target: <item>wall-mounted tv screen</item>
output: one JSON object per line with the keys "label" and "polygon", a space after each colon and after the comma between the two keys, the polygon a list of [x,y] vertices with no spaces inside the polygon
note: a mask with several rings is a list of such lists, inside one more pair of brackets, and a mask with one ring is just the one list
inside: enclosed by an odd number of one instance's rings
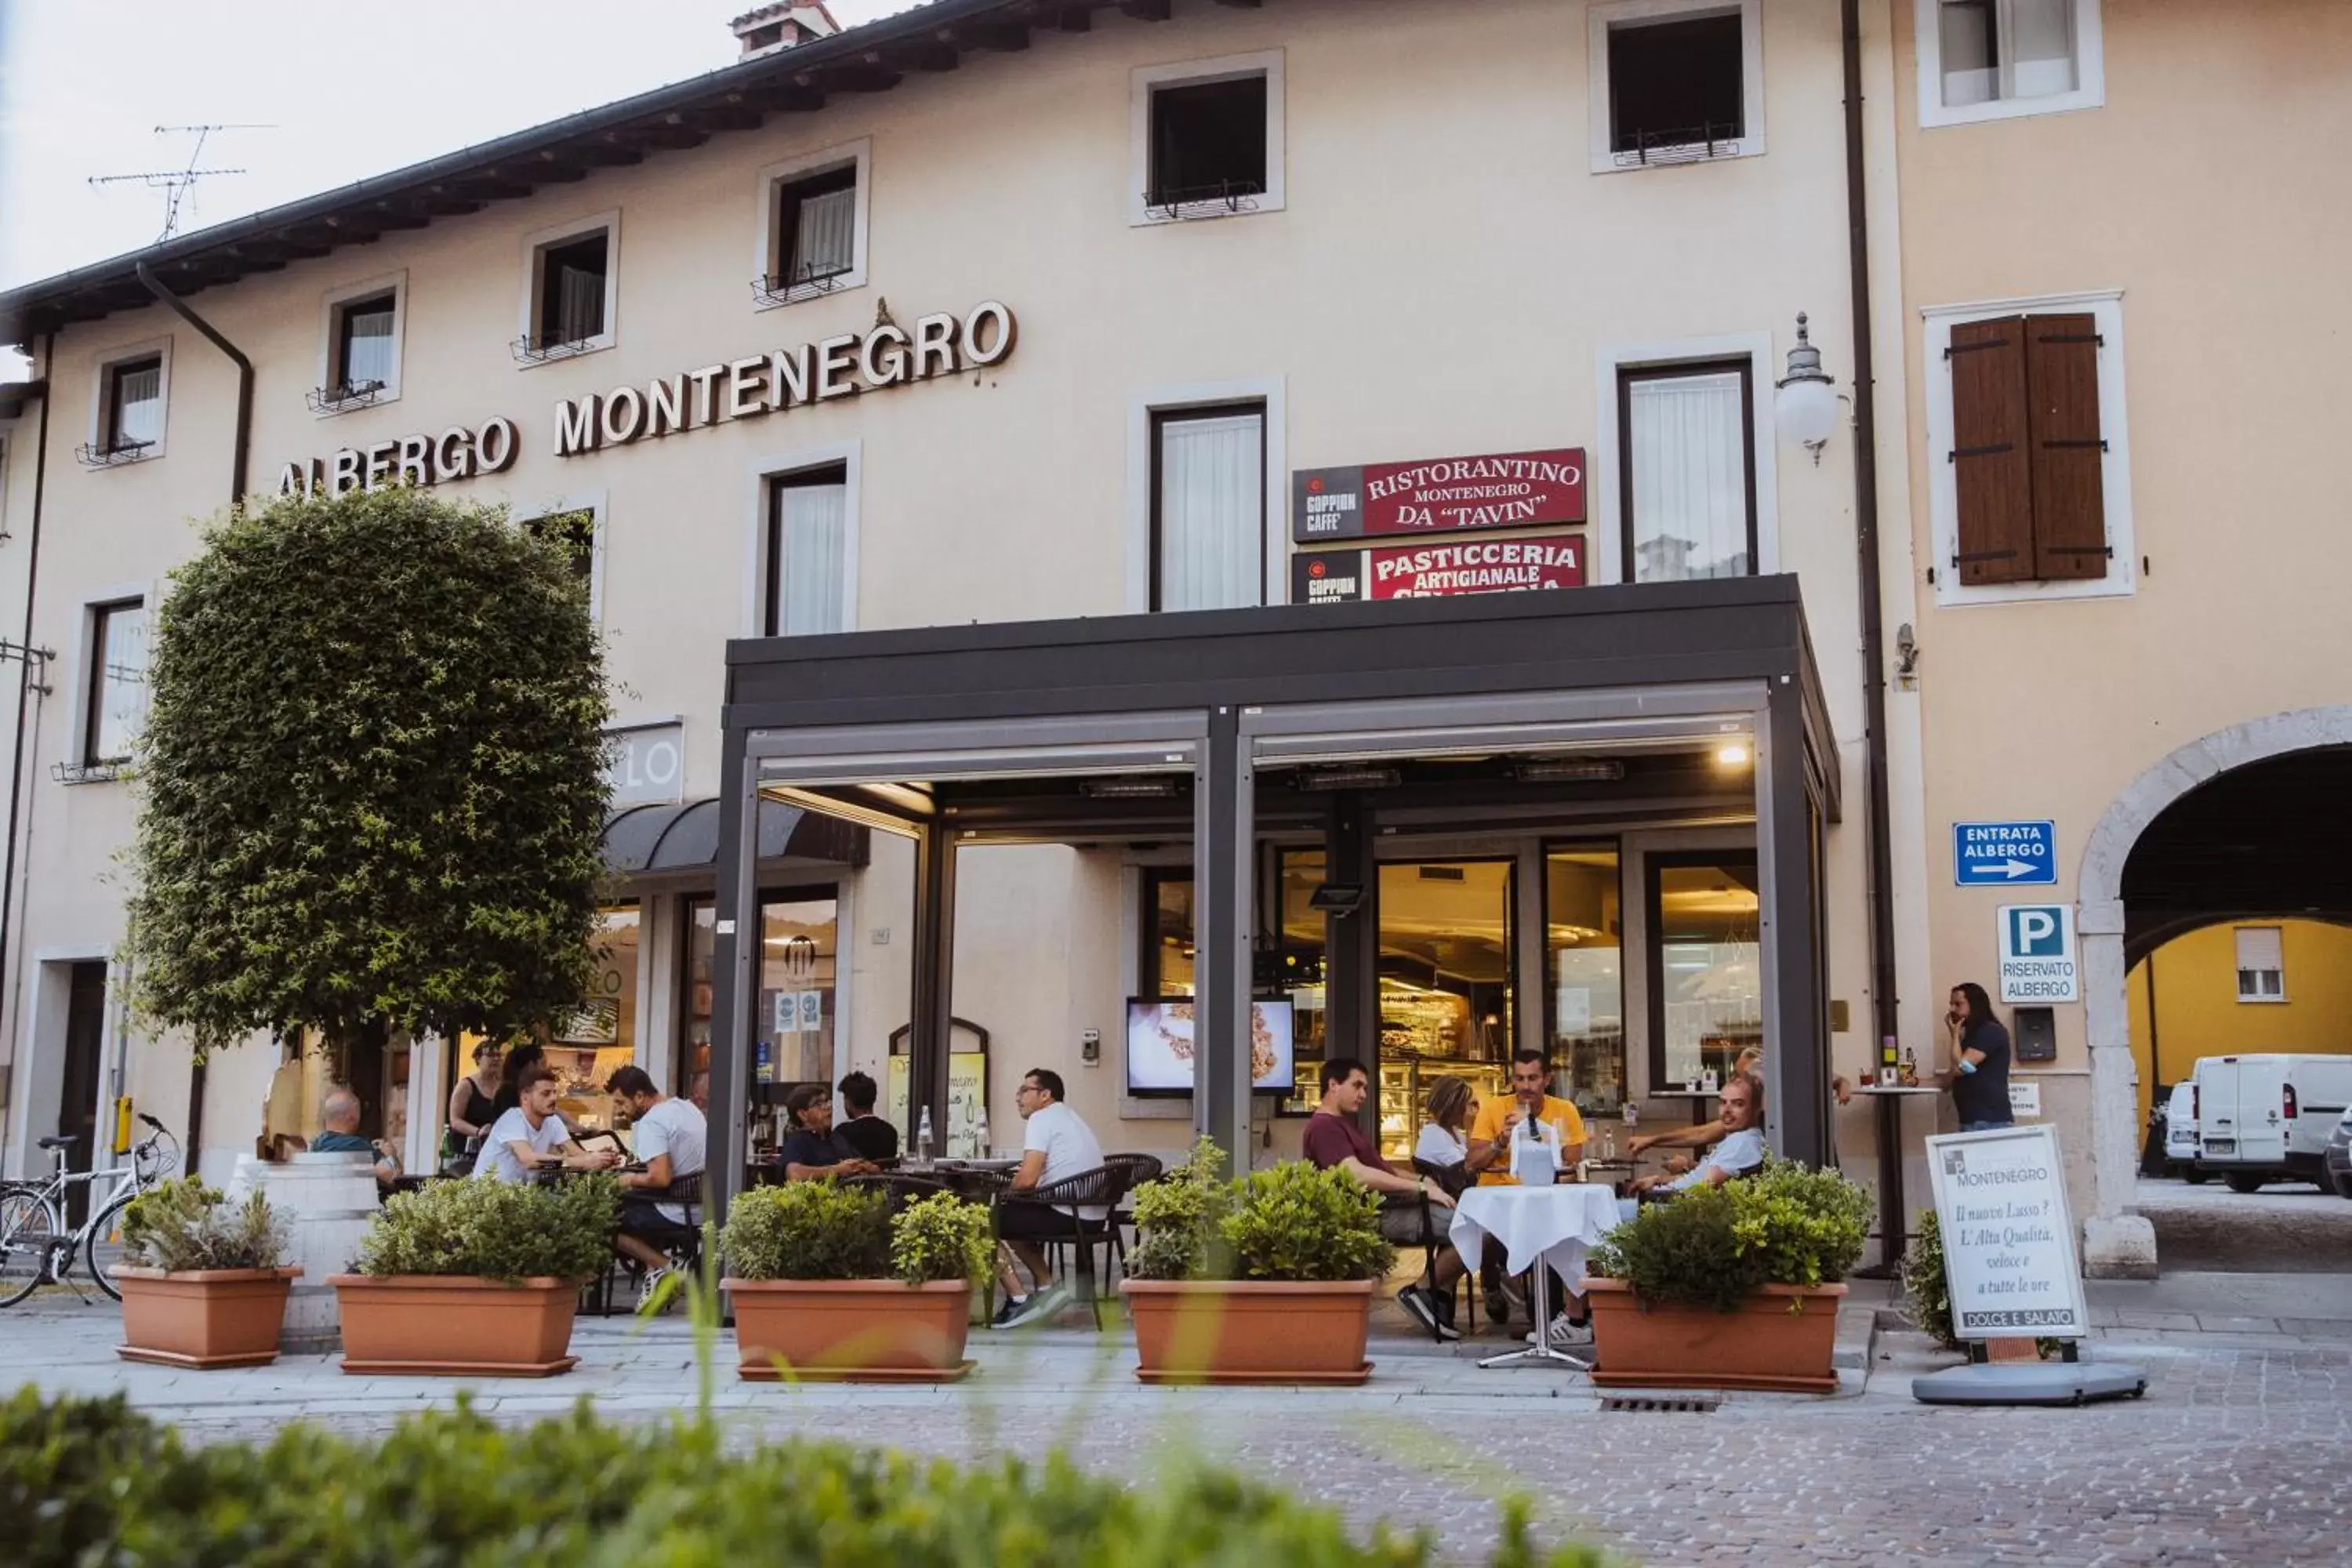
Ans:
{"label": "wall-mounted tv screen", "polygon": [[[1127,1091],[1139,1097],[1186,1095],[1194,1089],[1194,1003],[1191,998],[1129,999],[1127,1024]],[[1294,1009],[1288,999],[1253,1001],[1250,1050],[1254,1091],[1288,1095],[1293,1088]]]}

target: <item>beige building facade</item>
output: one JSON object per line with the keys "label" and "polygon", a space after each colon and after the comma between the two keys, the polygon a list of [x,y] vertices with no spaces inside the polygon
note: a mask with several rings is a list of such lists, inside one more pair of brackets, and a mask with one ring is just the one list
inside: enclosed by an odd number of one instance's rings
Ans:
{"label": "beige building facade", "polygon": [[[2320,6],[2258,5],[2215,54],[2197,7],[2063,8],[2067,73],[1982,64],[1964,24],[2012,28],[2048,58],[2035,5],[1859,6],[1859,183],[1868,218],[1881,579],[1861,582],[1853,412],[1812,451],[1780,439],[1772,410],[1801,311],[1843,394],[1856,364],[1842,7],[1826,0],[1035,5],[950,1],[835,38],[798,30],[709,79],[164,247],[149,271],[253,363],[246,489],[417,480],[575,530],[616,689],[615,900],[604,984],[565,1029],[583,1086],[625,1058],[684,1089],[708,1019],[710,830],[728,639],[1179,611],[1302,600],[1319,556],[1295,474],[1461,456],[1575,454],[1579,507],[1445,535],[1545,549],[1591,586],[1725,574],[1795,575],[1849,806],[1822,836],[1822,1037],[1773,1042],[1852,1078],[1875,1065],[1864,594],[1875,592],[1886,630],[1887,929],[1901,1005],[1887,1031],[1930,1070],[1946,986],[1991,971],[1994,898],[1951,883],[1951,823],[2026,816],[2055,823],[2059,903],[2077,904],[2085,1000],[2054,1006],[2055,1056],[2020,1068],[2067,1143],[2079,1215],[2125,1214],[2131,1103],[2121,885],[2136,833],[2208,765],[2343,738],[2323,572],[2282,578],[2215,511],[2321,520],[2318,412],[2281,403],[2275,353],[2324,352],[2282,319],[2315,292],[2239,286],[2250,225],[2311,234],[2265,250],[2265,268],[2321,267],[2333,205],[2302,202],[2334,103],[2315,69],[2284,101],[2312,133],[2231,159],[2176,118],[2186,79],[2276,107],[2278,57],[2344,47]],[[257,1039],[191,1077],[184,1048],[125,1016],[115,957],[136,776],[109,764],[136,724],[139,621],[236,483],[240,378],[230,358],[141,284],[127,258],[0,297],[46,391],[0,406],[0,614],[49,651],[21,730],[6,938],[5,1169],[37,1168],[33,1139],[130,1098],[178,1128],[200,1104],[204,1171],[252,1149],[282,1047]],[[1383,850],[1383,1053],[1402,1118],[1423,1068],[1487,1077],[1515,1043],[1550,1048],[1597,1124],[1705,1111],[1680,1086],[1753,1037],[1754,825],[1737,816],[1497,835],[1403,834]],[[959,874],[957,1135],[1015,1142],[1011,1089],[1028,1066],[1055,1066],[1108,1147],[1175,1149],[1191,1135],[1182,1104],[1129,1092],[1128,999],[1185,993],[1184,852],[1050,845],[980,850]],[[1946,459],[1951,335],[2004,314],[2091,319],[2110,559],[2100,577],[1966,585],[1940,569],[1960,524]],[[763,1073],[903,1080],[911,861],[897,840],[780,821],[762,863],[763,1006],[815,997],[815,1028],[776,1029]],[[386,1068],[379,1113],[404,1115],[413,1163],[431,1157],[455,1050],[423,1040]],[[1877,1143],[1860,1102],[1831,1117],[1837,1156],[1866,1177]],[[2183,224],[2173,208],[2185,176],[2244,224]],[[2215,439],[2214,393],[2263,413]],[[1267,1107],[1263,1152],[1291,1147],[1297,1123]],[[2215,655],[2254,622],[2260,658]]]}

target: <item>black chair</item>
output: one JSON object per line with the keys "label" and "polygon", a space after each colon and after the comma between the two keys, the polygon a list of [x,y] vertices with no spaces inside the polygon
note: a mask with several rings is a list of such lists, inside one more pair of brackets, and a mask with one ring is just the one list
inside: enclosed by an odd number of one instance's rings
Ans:
{"label": "black chair", "polygon": [[[671,1269],[691,1271],[698,1268],[701,1257],[703,1207],[702,1173],[698,1172],[674,1179],[667,1186],[657,1189],[630,1189],[623,1199],[625,1205],[674,1205],[683,1209],[684,1222],[666,1222],[662,1237],[646,1238],[665,1256]],[[617,1271],[634,1280],[641,1277],[641,1268],[616,1253],[588,1289],[593,1309],[599,1316],[610,1316],[614,1279]]]}
{"label": "black chair", "polygon": [[[1046,1235],[1036,1241],[1055,1259],[1067,1247],[1075,1259],[1081,1296],[1093,1315],[1097,1331],[1102,1328],[1101,1296],[1097,1288],[1095,1256],[1097,1248],[1106,1250],[1103,1277],[1107,1282],[1117,1259],[1123,1254],[1115,1214],[1127,1191],[1123,1171],[1108,1164],[1024,1192],[1006,1191],[997,1196],[993,1213],[999,1218],[1013,1205],[1032,1205],[1047,1215]],[[1084,1218],[1084,1208],[1101,1208],[1107,1212],[1102,1219]]]}
{"label": "black chair", "polygon": [[[1412,1162],[1413,1172],[1447,1194],[1457,1200],[1475,1180],[1475,1173],[1462,1161],[1444,1166],[1416,1158]],[[1424,1194],[1414,1199],[1421,1210],[1423,1226],[1426,1278],[1433,1281],[1435,1262],[1439,1252],[1447,1245],[1447,1223],[1443,1223]],[[1475,1323],[1477,1308],[1477,1271],[1473,1260],[1465,1258],[1460,1282],[1466,1296],[1467,1322]]]}

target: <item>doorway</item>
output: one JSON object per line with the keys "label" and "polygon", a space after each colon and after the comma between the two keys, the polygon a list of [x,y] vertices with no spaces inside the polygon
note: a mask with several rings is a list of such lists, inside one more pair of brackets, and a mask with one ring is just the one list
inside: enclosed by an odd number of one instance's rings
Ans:
{"label": "doorway", "polygon": [[1409,1160],[1430,1089],[1442,1076],[1464,1079],[1480,1101],[1507,1093],[1508,1065],[1516,1026],[1514,987],[1516,862],[1507,858],[1383,863],[1378,891],[1379,1138],[1385,1157]]}
{"label": "doorway", "polygon": [[[62,1079],[55,1132],[75,1140],[66,1153],[68,1168],[77,1172],[94,1170],[98,1126],[98,1101],[103,1053],[107,965],[102,960],[70,964]],[[68,1223],[79,1227],[87,1215],[90,1184],[75,1184],[67,1192]]]}

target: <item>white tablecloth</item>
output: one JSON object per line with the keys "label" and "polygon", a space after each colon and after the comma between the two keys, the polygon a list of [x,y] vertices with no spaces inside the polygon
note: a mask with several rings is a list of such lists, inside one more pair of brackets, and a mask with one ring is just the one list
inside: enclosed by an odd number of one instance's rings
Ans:
{"label": "white tablecloth", "polygon": [[1503,1185],[1470,1187],[1460,1197],[1449,1227],[1449,1238],[1468,1267],[1476,1268],[1485,1242],[1490,1236],[1503,1244],[1510,1274],[1518,1275],[1542,1261],[1559,1274],[1572,1290],[1581,1275],[1587,1251],[1620,1223],[1613,1189],[1601,1184],[1559,1184],[1546,1187]]}

